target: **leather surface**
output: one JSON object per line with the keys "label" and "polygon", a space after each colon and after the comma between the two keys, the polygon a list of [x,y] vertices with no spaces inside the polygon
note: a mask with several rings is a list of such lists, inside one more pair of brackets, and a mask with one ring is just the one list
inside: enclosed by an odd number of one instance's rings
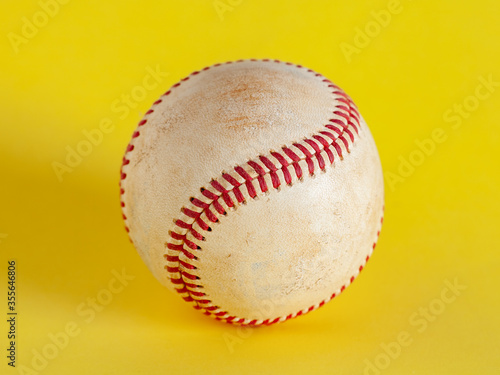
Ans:
{"label": "leather surface", "polygon": [[[189,77],[154,106],[154,112],[146,116],[147,124],[139,127],[140,135],[132,140],[134,150],[125,155],[131,162],[122,168],[127,177],[122,183],[124,211],[131,238],[139,253],[158,280],[168,288],[173,289],[163,256],[168,253],[166,246],[177,219],[187,220],[181,208],[190,206],[190,196],[204,200],[200,187],[208,188],[212,179],[220,177],[222,173],[230,173],[243,181],[234,171],[234,167],[293,144],[318,133],[330,119],[342,116],[331,115],[337,106],[341,105],[323,77],[301,68],[283,63],[246,61],[214,67]],[[219,223],[211,223],[212,232],[202,231],[206,241],[198,241],[187,233],[187,238],[201,247],[194,260],[178,252],[180,260],[196,267],[185,271],[198,277],[208,300],[230,314],[248,319],[268,319],[286,315],[319,303],[357,273],[377,236],[383,204],[383,180],[377,150],[363,118],[349,153],[343,145],[343,160],[337,155],[333,164],[321,171],[315,158],[315,175],[309,176],[307,163],[301,160],[304,177],[299,181],[293,172],[291,185],[285,185],[283,174],[278,171],[282,184],[279,189],[270,189],[253,200],[244,188],[245,202],[227,210],[227,215],[219,215]],[[267,185],[272,187],[272,180],[266,175]]]}

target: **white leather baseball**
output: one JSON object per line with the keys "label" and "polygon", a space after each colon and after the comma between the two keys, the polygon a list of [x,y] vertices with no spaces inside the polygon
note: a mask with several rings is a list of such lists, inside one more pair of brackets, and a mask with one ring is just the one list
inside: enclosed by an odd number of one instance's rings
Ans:
{"label": "white leather baseball", "polygon": [[319,74],[300,66],[273,60],[240,60],[210,67],[193,73],[176,84],[155,103],[140,123],[127,149],[122,167],[121,192],[122,209],[127,230],[141,257],[158,280],[208,315],[232,323],[256,325],[276,323],[315,310],[345,289],[360,272],[371,254],[379,234],[383,212],[383,178],[377,150],[369,129],[350,98],[337,86]]}

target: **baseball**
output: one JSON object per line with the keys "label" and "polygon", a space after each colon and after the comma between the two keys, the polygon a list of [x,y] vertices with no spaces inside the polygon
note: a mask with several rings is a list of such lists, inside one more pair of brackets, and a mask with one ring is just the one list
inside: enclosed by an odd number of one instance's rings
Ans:
{"label": "baseball", "polygon": [[316,309],[340,294],[362,270],[372,253],[382,226],[384,199],[382,170],[375,143],[363,118],[348,95],[324,76],[302,66],[273,60],[256,60],[252,59],[218,64],[194,72],[177,83],[157,100],[139,123],[126,150],[121,171],[121,202],[126,229],[132,242],[149,269],[160,282],[205,314],[228,323],[252,325],[268,325],[299,316]]}

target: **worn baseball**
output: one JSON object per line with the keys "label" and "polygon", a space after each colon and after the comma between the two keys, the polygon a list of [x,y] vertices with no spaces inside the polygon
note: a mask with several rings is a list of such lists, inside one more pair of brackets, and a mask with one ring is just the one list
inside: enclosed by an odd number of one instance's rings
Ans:
{"label": "worn baseball", "polygon": [[205,314],[230,323],[257,325],[277,323],[302,315],[316,309],[340,294],[362,270],[373,251],[382,225],[384,198],[382,170],[377,150],[367,125],[348,95],[324,76],[302,66],[273,60],[242,60],[212,66],[192,73],[163,94],[144,115],[133,135],[124,157],[121,175],[121,202],[125,224],[131,240],[149,269],[160,282]]}

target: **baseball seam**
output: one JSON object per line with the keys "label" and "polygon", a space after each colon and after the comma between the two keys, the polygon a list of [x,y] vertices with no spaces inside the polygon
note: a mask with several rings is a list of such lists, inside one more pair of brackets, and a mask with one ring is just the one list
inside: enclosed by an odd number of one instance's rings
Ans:
{"label": "baseball seam", "polygon": [[[349,152],[360,130],[360,117],[356,107],[348,95],[337,86],[320,74],[308,69],[306,70],[323,81],[331,91],[337,102],[332,112],[332,117],[322,130],[311,136],[289,146],[283,146],[280,151],[270,151],[268,155],[262,155],[242,165],[237,166],[213,180],[205,187],[200,188],[200,197],[191,197],[188,205],[181,208],[181,214],[174,222],[174,228],[169,231],[170,238],[165,244],[167,251],[165,255],[166,264],[165,268],[174,287],[184,300],[193,303],[195,309],[204,310],[205,314],[227,322],[254,326],[273,324],[293,318],[317,309],[342,292],[355,278],[364,267],[376,245],[376,239],[363,263],[349,281],[327,298],[316,304],[292,314],[271,319],[251,319],[239,318],[213,304],[209,296],[204,292],[196,263],[202,250],[202,244],[205,239],[203,232],[212,230],[211,225],[218,222],[221,215],[226,215],[228,210],[236,208],[238,204],[246,204],[248,199],[258,199],[259,194],[267,194],[271,188],[280,190],[282,183],[292,187],[294,180],[302,181],[305,169],[311,177],[317,170],[325,171],[327,165],[332,165],[338,159],[342,160],[345,154]],[[130,235],[123,197],[125,192],[122,181],[126,179],[126,166],[131,162],[127,157],[134,149],[134,140],[140,136],[141,127],[147,123],[148,117],[159,103],[184,81],[202,72],[223,65],[217,64],[199,71],[195,71],[177,83],[156,102],[139,123],[126,150],[122,165],[120,183],[121,203],[126,230]],[[276,60],[264,59],[260,61],[294,65]],[[259,61],[254,58],[249,61]],[[303,68],[300,64],[295,67]],[[380,224],[384,221],[382,216]],[[380,233],[378,229],[377,239]],[[225,64],[234,63],[230,61]]]}

